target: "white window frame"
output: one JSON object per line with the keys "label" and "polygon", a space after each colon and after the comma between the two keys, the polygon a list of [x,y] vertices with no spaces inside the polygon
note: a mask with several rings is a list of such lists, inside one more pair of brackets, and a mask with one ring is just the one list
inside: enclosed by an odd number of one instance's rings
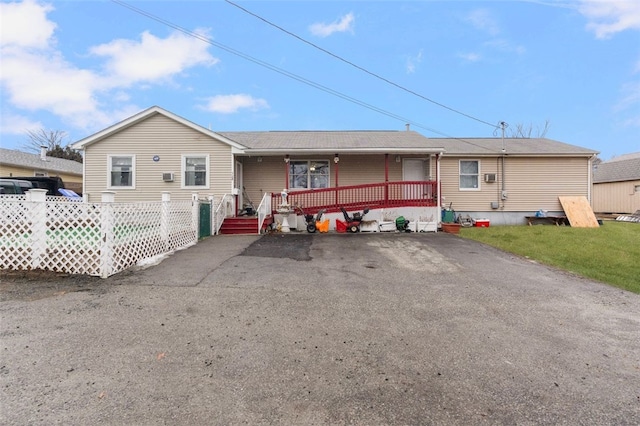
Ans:
{"label": "white window frame", "polygon": [[[481,164],[480,160],[476,159],[460,159],[459,162],[459,171],[458,175],[459,179],[459,191],[481,191]],[[477,172],[475,175],[477,179],[477,187],[462,187],[462,175],[463,177],[462,168],[462,162],[473,162],[477,163]],[[474,176],[474,174],[465,173],[464,176]]]}
{"label": "white window frame", "polygon": [[[210,164],[210,158],[209,154],[199,153],[190,153],[186,154],[182,154],[181,159],[181,189],[193,189],[195,190],[208,189],[210,188],[211,175]],[[205,158],[205,185],[187,185],[186,174],[186,162],[187,158],[192,158],[195,157]]]}
{"label": "white window frame", "polygon": [[[290,160],[289,167],[291,167],[292,163],[300,163],[307,162],[307,183],[305,188],[296,187],[298,188],[291,187],[291,178],[292,174],[289,169],[289,180],[288,185],[290,191],[302,191],[314,189],[323,189],[331,187],[331,161],[324,159],[315,159],[311,160],[305,159],[294,159]],[[323,188],[311,188],[311,163],[316,163],[323,162],[327,163],[327,186]]]}
{"label": "white window frame", "polygon": [[[107,169],[107,188],[109,189],[120,190],[135,189],[136,179],[136,156],[133,154],[108,154]],[[117,157],[126,157],[131,158],[131,186],[112,185],[112,175],[113,167],[112,160]]]}

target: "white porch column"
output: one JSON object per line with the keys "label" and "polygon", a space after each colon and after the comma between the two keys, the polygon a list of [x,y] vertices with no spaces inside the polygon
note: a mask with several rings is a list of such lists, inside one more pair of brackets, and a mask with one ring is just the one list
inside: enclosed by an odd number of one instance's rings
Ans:
{"label": "white porch column", "polygon": [[113,209],[112,205],[115,200],[115,192],[109,191],[102,191],[102,203],[100,206],[101,212],[101,218],[100,223],[102,239],[102,246],[100,250],[100,274],[103,279],[109,277],[111,270],[111,260],[113,249]]}
{"label": "white porch column", "polygon": [[162,194],[161,219],[161,224],[160,228],[161,240],[164,246],[164,251],[167,252],[170,250],[170,243],[169,234],[170,226],[169,222],[170,216],[170,207],[171,195],[169,191],[163,191]]}
{"label": "white porch column", "polygon": [[37,269],[41,267],[42,263],[42,258],[46,252],[47,244],[47,228],[46,215],[47,211],[46,200],[47,189],[29,189],[26,194],[26,199],[28,207],[28,217],[31,224],[31,264],[32,268]]}

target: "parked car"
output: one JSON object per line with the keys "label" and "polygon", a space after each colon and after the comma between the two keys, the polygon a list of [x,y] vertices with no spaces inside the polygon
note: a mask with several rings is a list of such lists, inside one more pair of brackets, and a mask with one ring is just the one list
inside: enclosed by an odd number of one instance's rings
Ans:
{"label": "parked car", "polygon": [[13,179],[0,179],[0,194],[23,194],[30,189],[34,187],[31,182],[25,180]]}
{"label": "parked car", "polygon": [[63,181],[60,177],[35,177],[21,176],[19,177],[0,177],[0,180],[17,180],[30,182],[33,188],[47,189],[47,195],[57,196],[61,195],[58,189],[65,188]]}

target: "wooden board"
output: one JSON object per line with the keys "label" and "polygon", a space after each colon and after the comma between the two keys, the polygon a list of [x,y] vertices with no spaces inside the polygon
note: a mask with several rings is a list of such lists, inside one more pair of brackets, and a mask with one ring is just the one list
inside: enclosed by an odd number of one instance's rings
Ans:
{"label": "wooden board", "polygon": [[586,197],[582,196],[558,196],[559,200],[562,206],[571,226],[584,228],[599,227],[597,219]]}

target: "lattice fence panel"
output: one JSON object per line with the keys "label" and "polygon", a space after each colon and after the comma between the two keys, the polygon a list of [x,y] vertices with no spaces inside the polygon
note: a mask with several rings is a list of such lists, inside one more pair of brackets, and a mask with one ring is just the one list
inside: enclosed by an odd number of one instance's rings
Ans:
{"label": "lattice fence panel", "polygon": [[32,247],[31,224],[29,216],[29,210],[24,202],[25,196],[9,196],[3,195],[0,205],[0,268],[22,270],[32,268]]}
{"label": "lattice fence panel", "polygon": [[63,202],[47,203],[47,239],[46,249],[39,261],[40,268],[49,270],[75,274],[100,275],[100,259],[103,242],[101,238],[101,205],[62,201]]}
{"label": "lattice fence panel", "polygon": [[172,250],[185,247],[197,243],[198,237],[196,226],[193,223],[193,206],[191,201],[181,201],[177,202],[172,202],[170,208],[168,221],[169,233],[169,245]]}
{"label": "lattice fence panel", "polygon": [[194,221],[198,206],[191,201],[146,203],[98,203],[92,204],[49,199],[45,202],[28,202],[22,197],[1,197],[0,202],[0,269],[42,269],[68,273],[107,276],[117,273],[143,260],[195,244],[198,236]]}
{"label": "lattice fence panel", "polygon": [[166,246],[161,237],[161,203],[137,203],[133,204],[112,204],[111,219],[112,230],[106,240],[109,245],[110,257],[109,274],[116,273],[128,268],[143,259],[150,258],[168,251]]}

